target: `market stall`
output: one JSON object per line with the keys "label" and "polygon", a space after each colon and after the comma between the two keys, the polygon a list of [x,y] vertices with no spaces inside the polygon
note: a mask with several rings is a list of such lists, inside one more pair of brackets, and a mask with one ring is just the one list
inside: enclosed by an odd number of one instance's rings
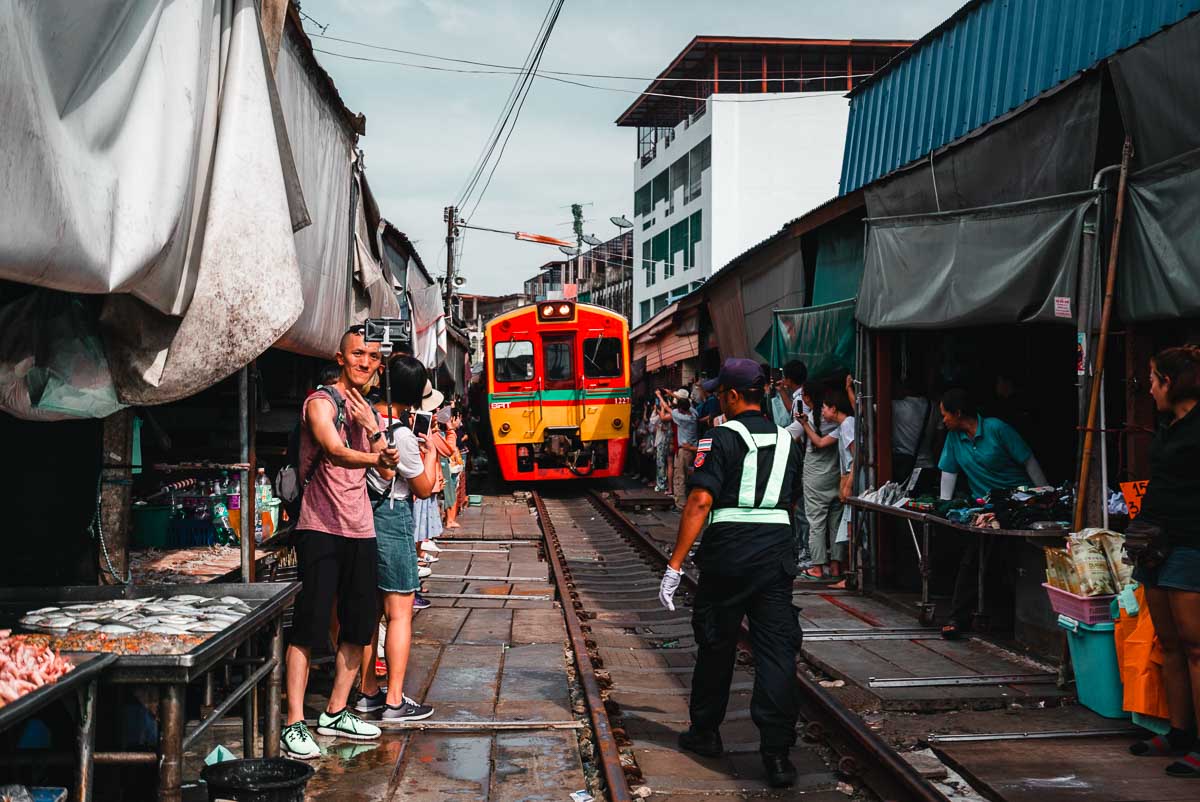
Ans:
{"label": "market stall", "polygon": [[[200,736],[241,701],[244,742],[249,757],[258,738],[259,690],[264,691],[262,753],[266,757],[278,756],[281,716],[281,690],[283,671],[283,614],[299,591],[299,583],[265,584],[209,584],[196,586],[17,588],[0,590],[0,625],[13,627],[22,642],[64,652],[94,654],[104,661],[93,669],[87,661],[63,677],[67,684],[54,692],[64,695],[74,684],[92,677],[102,696],[124,685],[155,693],[158,703],[158,747],[153,751],[94,751],[90,745],[93,724],[87,714],[81,718],[80,787],[90,785],[90,764],[152,765],[158,768],[158,799],[176,802],[181,799],[183,754]],[[206,714],[186,733],[185,693],[189,685],[202,683]],[[214,697],[214,672],[229,668],[239,679],[218,702]],[[31,764],[56,758],[38,752],[23,753],[20,761]],[[85,710],[95,710],[96,694],[91,695]],[[26,702],[25,717],[35,710]]]}

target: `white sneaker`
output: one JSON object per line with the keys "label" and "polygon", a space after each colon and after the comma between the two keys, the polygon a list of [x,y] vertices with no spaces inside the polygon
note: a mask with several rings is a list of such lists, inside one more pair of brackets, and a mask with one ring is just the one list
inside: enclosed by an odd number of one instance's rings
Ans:
{"label": "white sneaker", "polygon": [[281,735],[280,746],[285,755],[293,759],[309,760],[319,758],[322,752],[303,721],[300,721],[285,727]]}
{"label": "white sneaker", "polygon": [[381,733],[380,728],[363,720],[346,708],[335,716],[322,712],[318,719],[317,733],[324,735],[343,737],[358,740],[373,740],[379,737]]}
{"label": "white sneaker", "polygon": [[433,572],[432,569],[426,566],[422,566],[418,568],[418,574],[419,578],[423,579],[431,576]]}
{"label": "white sneaker", "polygon": [[441,549],[434,540],[430,539],[423,542],[421,545],[422,550],[435,553],[440,552]]}
{"label": "white sneaker", "polygon": [[438,562],[441,559],[432,553],[425,555],[421,558],[425,563],[430,564]]}

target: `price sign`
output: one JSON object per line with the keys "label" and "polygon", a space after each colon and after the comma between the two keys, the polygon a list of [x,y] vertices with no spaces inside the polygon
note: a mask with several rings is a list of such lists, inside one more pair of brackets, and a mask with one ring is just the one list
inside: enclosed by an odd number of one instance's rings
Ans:
{"label": "price sign", "polygon": [[1144,480],[1140,481],[1120,483],[1120,487],[1128,508],[1130,519],[1136,518],[1140,511],[1141,505],[1141,501],[1146,491],[1149,482]]}

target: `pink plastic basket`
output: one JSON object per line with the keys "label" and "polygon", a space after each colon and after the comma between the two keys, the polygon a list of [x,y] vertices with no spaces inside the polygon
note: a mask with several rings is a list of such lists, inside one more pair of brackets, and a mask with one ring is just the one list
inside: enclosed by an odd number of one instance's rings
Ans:
{"label": "pink plastic basket", "polygon": [[1085,597],[1074,594],[1046,583],[1042,583],[1048,594],[1053,609],[1056,613],[1067,616],[1081,623],[1092,624],[1112,622],[1110,607],[1115,595],[1105,595]]}

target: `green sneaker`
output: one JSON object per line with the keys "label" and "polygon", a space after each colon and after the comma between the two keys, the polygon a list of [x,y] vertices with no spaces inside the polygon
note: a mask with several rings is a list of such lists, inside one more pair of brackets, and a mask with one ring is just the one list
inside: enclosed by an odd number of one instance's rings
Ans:
{"label": "green sneaker", "polygon": [[321,754],[320,749],[303,720],[284,728],[281,737],[280,745],[286,756],[296,759],[307,760],[319,758]]}
{"label": "green sneaker", "polygon": [[379,738],[381,734],[380,728],[364,721],[350,711],[348,707],[333,715],[323,712],[319,716],[318,721],[317,732],[323,735],[343,737],[359,740],[373,740]]}

